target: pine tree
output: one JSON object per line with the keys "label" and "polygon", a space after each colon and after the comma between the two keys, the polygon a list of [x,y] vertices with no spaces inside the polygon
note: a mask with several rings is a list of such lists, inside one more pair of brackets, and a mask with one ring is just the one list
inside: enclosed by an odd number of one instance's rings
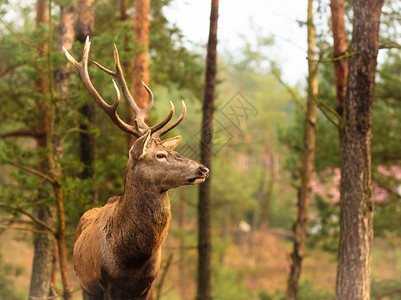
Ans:
{"label": "pine tree", "polygon": [[351,51],[357,53],[349,59],[349,76],[343,121],[341,125],[340,147],[341,153],[341,182],[340,237],[336,289],[336,295],[338,299],[370,299],[371,253],[373,234],[373,203],[371,175],[371,147],[372,125],[372,113],[375,85],[375,75],[379,45],[378,39],[381,10],[384,1],[368,0],[370,1],[354,1],[353,5],[354,15]]}
{"label": "pine tree", "polygon": [[300,173],[301,179],[301,185],[298,192],[298,209],[297,218],[294,230],[295,238],[293,251],[291,255],[292,261],[290,273],[288,281],[287,294],[287,299],[297,299],[297,295],[298,291],[303,259],[305,255],[306,247],[306,240],[309,223],[309,208],[311,200],[313,196],[311,183],[315,165],[315,158],[316,120],[317,108],[316,101],[318,94],[318,76],[317,78],[318,66],[316,60],[315,47],[316,49],[315,32],[313,17],[313,0],[308,0],[307,24],[308,28],[307,32],[308,48],[308,89],[306,109],[304,124],[304,138],[301,167]]}

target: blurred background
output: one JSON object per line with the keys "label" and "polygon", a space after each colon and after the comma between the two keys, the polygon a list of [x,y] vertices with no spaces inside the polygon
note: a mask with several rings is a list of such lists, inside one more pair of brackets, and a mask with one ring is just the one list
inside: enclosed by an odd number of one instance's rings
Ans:
{"label": "blurred background", "polygon": [[[144,41],[135,31],[141,19],[134,19],[141,1],[121,0],[72,0],[36,1],[0,0],[0,299],[27,299],[43,271],[34,261],[34,254],[46,256],[52,297],[59,297],[63,284],[59,271],[57,247],[60,232],[64,234],[67,267],[73,299],[83,299],[72,267],[72,253],[76,226],[82,213],[93,207],[104,205],[109,197],[122,194],[125,170],[131,139],[111,122],[86,91],[76,70],[69,65],[60,47],[64,45],[76,59],[80,59],[85,38],[89,35],[92,41],[90,58],[113,70],[113,42],[117,45],[125,75],[136,100],[142,101],[144,91],[138,91],[136,80],[145,79],[155,95],[155,104],[149,116],[149,123],[154,124],[164,118],[170,108],[169,100],[175,104],[177,116],[181,111],[181,99],[187,104],[187,117],[168,136],[182,135],[182,141],[176,151],[200,162],[201,127],[210,8],[209,1],[151,0],[149,14],[149,31]],[[301,186],[300,170],[303,144],[308,69],[307,52],[307,1],[292,0],[272,1],[225,1],[219,4],[216,91],[214,119],[211,184],[211,219],[212,269],[211,276],[213,299],[285,299],[293,245],[295,238],[293,230],[297,215],[297,196]],[[373,115],[372,162],[372,188],[375,205],[371,292],[373,299],[401,299],[401,150],[401,102],[400,3],[388,0],[384,4],[380,30],[380,44]],[[332,123],[336,102],[330,0],[314,1],[314,22],[318,68],[319,110],[317,114],[316,159],[311,184],[313,191],[308,214],[309,222],[298,299],[334,299],[339,235],[340,159],[338,128]],[[195,299],[197,271],[197,224],[198,186],[190,186],[170,191],[172,218],[168,237],[163,247],[163,262],[154,289],[156,299]],[[90,64],[89,70],[94,86],[110,105],[116,98],[110,76]],[[344,1],[347,41],[351,41],[353,13],[351,1]],[[135,73],[137,58],[147,55],[147,74]],[[118,112],[123,119],[130,120],[131,115],[126,105],[121,103]],[[46,174],[62,186],[62,200],[57,193]],[[39,270],[36,280],[31,270]],[[60,224],[65,224],[65,230],[60,231]]]}

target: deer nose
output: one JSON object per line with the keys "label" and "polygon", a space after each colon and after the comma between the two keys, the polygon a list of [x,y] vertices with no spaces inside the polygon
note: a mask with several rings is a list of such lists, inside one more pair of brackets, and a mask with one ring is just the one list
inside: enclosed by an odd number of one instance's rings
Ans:
{"label": "deer nose", "polygon": [[199,170],[202,175],[208,176],[209,174],[209,169],[206,167],[202,165],[202,166],[199,167]]}

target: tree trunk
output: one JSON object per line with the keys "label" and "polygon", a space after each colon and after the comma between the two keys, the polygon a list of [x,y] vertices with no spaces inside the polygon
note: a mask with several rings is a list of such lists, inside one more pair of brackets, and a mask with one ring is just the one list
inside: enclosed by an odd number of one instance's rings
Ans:
{"label": "tree trunk", "polygon": [[[79,142],[80,160],[83,164],[84,168],[80,175],[80,179],[89,179],[93,177],[94,173],[94,165],[96,157],[96,141],[94,135],[87,132],[91,129],[91,126],[96,124],[96,106],[93,101],[89,101],[81,107],[79,111],[85,119],[79,126],[80,127]],[[87,36],[93,36],[95,18],[94,13],[94,0],[78,0],[77,4],[78,24],[77,40],[84,44]],[[96,192],[95,188],[92,192],[92,203],[97,203],[97,198]]]}
{"label": "tree trunk", "polygon": [[341,184],[340,235],[336,290],[337,299],[370,300],[371,248],[373,236],[373,202],[371,182],[371,140],[372,112],[378,49],[378,38],[381,9],[384,1],[372,0],[353,2],[354,15],[351,51],[359,53],[350,58],[349,65],[349,77],[346,100],[340,139],[341,143]]}
{"label": "tree trunk", "polygon": [[[46,113],[48,121],[48,125],[46,142],[47,152],[47,161],[49,170],[49,174],[52,179],[52,185],[57,208],[58,223],[56,235],[58,250],[59,265],[63,290],[63,300],[72,300],[72,294],[70,282],[67,271],[68,263],[66,252],[66,241],[65,218],[64,201],[61,180],[61,168],[59,164],[55,159],[56,155],[60,155],[57,151],[58,145],[55,145],[55,141],[56,131],[55,132],[56,114],[57,111],[56,104],[54,72],[52,61],[53,49],[53,29],[52,22],[49,23],[48,48],[48,70],[49,94],[48,109]],[[48,0],[49,19],[51,16],[52,2]]]}
{"label": "tree trunk", "polygon": [[149,45],[149,36],[150,14],[150,0],[134,0],[135,9],[133,27],[134,33],[136,40],[136,47],[133,71],[133,95],[136,102],[140,108],[146,107],[148,103],[148,94],[143,86],[142,81],[147,85],[149,85],[148,57]]}
{"label": "tree trunk", "polygon": [[[120,16],[120,21],[124,22],[128,20],[129,16],[127,11],[128,9],[128,0],[119,0]],[[129,72],[132,68],[132,61],[121,61],[123,70],[124,71],[129,73],[125,75],[128,82],[130,82],[131,78],[131,72]],[[129,34],[128,32],[124,32],[123,46],[123,50],[124,52],[128,51],[129,38]],[[126,103],[127,107],[129,107],[128,103]]]}
{"label": "tree trunk", "polygon": [[[332,27],[333,37],[333,58],[338,58],[346,54],[347,50],[347,33],[344,21],[345,11],[344,0],[330,0],[331,16]],[[341,117],[343,113],[344,104],[344,100],[346,95],[346,91],[348,71],[348,58],[342,58],[335,61],[334,64],[334,68],[336,88],[336,96],[337,102],[336,109]]]}
{"label": "tree trunk", "polygon": [[[75,39],[75,32],[74,28],[75,24],[75,9],[73,5],[69,7],[60,7],[59,36],[58,34],[57,50],[62,51],[63,45],[67,51],[71,50]],[[64,139],[60,133],[60,129],[64,127],[63,117],[66,112],[66,106],[63,101],[59,101],[57,107],[57,122],[56,120],[53,136],[53,140],[54,154],[58,162],[61,158],[64,150]],[[57,94],[62,99],[66,99],[69,94],[69,82],[71,70],[71,63],[67,63],[54,71],[54,81]],[[61,170],[57,170],[58,176],[61,176]]]}
{"label": "tree trunk", "polygon": [[77,36],[77,40],[81,42],[81,43],[85,43],[86,37],[88,36],[92,36],[94,31],[95,16],[94,11],[94,0],[78,0],[77,3],[78,25]]}
{"label": "tree trunk", "polygon": [[[207,48],[206,72],[205,83],[204,100],[202,109],[203,113],[202,124],[202,131],[200,149],[201,160],[203,164],[211,170],[212,153],[213,118],[215,97],[216,79],[216,58],[217,36],[218,10],[219,0],[211,0],[211,7],[209,36]],[[199,186],[198,215],[198,265],[197,288],[197,300],[210,300],[212,292],[210,279],[211,277],[211,251],[210,214],[211,198],[210,194],[211,184],[211,177]]]}
{"label": "tree trunk", "polygon": [[[54,192],[56,196],[58,216],[57,248],[61,275],[64,291],[64,299],[71,299],[71,292],[69,280],[67,272],[67,261],[65,239],[65,231],[64,202],[62,190],[60,186],[54,186]],[[52,139],[53,157],[48,158],[55,161],[52,163],[54,170],[54,176],[61,179],[61,168],[59,163],[54,163],[61,160],[64,150],[64,138],[60,133],[60,129],[64,127],[63,117],[65,114],[66,106],[63,100],[57,103],[57,112],[54,111],[53,121],[58,120],[52,124]],[[75,38],[75,33],[74,29],[75,21],[75,9],[73,5],[69,7],[60,7],[60,16],[59,31],[57,47],[58,51],[61,51],[63,46],[68,50],[72,48]],[[69,93],[69,81],[71,70],[71,64],[67,63],[54,72],[54,84],[59,98],[66,99]],[[56,103],[53,101],[52,105],[56,108]]]}
{"label": "tree trunk", "polygon": [[312,190],[311,183],[315,162],[316,115],[316,98],[318,94],[318,80],[317,76],[318,66],[315,53],[316,46],[315,35],[315,30],[313,20],[313,0],[308,0],[308,28],[307,32],[308,48],[308,84],[307,107],[304,126],[304,144],[301,167],[301,186],[298,195],[298,210],[297,219],[294,230],[295,236],[291,268],[288,280],[287,295],[287,299],[297,299],[297,295],[301,273],[302,263],[305,253],[307,232],[309,223],[309,205],[313,195]]}
{"label": "tree trunk", "polygon": [[[75,39],[75,33],[74,29],[75,23],[75,9],[73,5],[69,7],[60,7],[60,12],[59,33],[57,47],[58,51],[62,51],[63,45],[67,51],[71,50]],[[69,80],[71,69],[71,64],[67,63],[56,70],[54,76],[58,94],[63,98],[67,97],[69,92]]]}
{"label": "tree trunk", "polygon": [[128,0],[119,0],[120,16],[120,20],[122,21],[126,21],[128,18],[128,12],[127,14],[128,6]]}
{"label": "tree trunk", "polygon": [[[50,290],[54,243],[54,238],[53,234],[46,234],[34,233],[34,255],[32,265],[32,269],[29,296],[30,298],[41,299],[48,299]],[[46,70],[43,66],[40,71],[40,78],[35,81],[35,91],[43,101],[37,101],[36,106],[38,113],[43,114],[46,110],[46,101],[48,89],[47,83]],[[51,226],[55,225],[55,209],[48,204],[42,204],[36,208],[34,212],[38,219]],[[43,0],[36,1],[36,10],[35,27],[37,28],[42,24],[48,24],[47,11],[47,1]],[[44,113],[38,131],[45,134],[35,139],[37,143],[37,148],[42,150],[46,148],[46,139],[48,119]],[[46,41],[45,39],[38,44],[39,57],[46,57]],[[46,167],[45,158],[41,158],[38,164],[38,170],[43,173]],[[48,196],[41,185],[39,191],[39,196],[45,198]],[[36,230],[44,230],[42,226],[36,224]]]}
{"label": "tree trunk", "polygon": [[[128,60],[122,60],[121,62],[123,71],[126,72],[125,77],[127,82],[131,82],[133,84],[132,78],[133,68],[133,60],[132,59]],[[121,23],[127,23],[129,19],[128,10],[128,0],[119,0],[120,18]],[[123,34],[124,38],[123,39],[123,44],[122,48],[123,52],[129,52],[129,40],[130,34],[128,31],[124,31]],[[133,124],[133,120],[135,119],[131,110],[128,103],[124,101],[127,108],[127,119],[129,124]],[[127,148],[131,147],[136,138],[131,135],[127,135]]]}
{"label": "tree trunk", "polygon": [[[36,299],[47,300],[51,290],[51,276],[53,264],[54,242],[54,236],[52,233],[46,234],[34,233],[34,256],[32,266],[32,271],[30,284],[29,299]],[[37,218],[43,222],[51,226],[55,226],[55,211],[53,206],[47,205],[41,205],[35,212]],[[40,225],[36,225],[35,230],[48,230]]]}

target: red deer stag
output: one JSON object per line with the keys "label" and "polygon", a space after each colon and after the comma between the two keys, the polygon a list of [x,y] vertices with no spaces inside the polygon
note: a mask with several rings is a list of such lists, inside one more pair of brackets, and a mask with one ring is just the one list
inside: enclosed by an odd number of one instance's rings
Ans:
{"label": "red deer stag", "polygon": [[84,84],[98,104],[118,127],[124,131],[134,135],[137,139],[129,151],[129,158],[126,170],[123,195],[110,198],[105,206],[87,211],[81,218],[76,231],[76,240],[73,256],[75,270],[81,286],[90,299],[114,300],[121,299],[151,299],[150,289],[160,267],[161,247],[166,237],[171,213],[167,190],[181,186],[199,184],[208,177],[209,169],[173,151],[181,139],[180,135],[163,141],[159,138],[178,125],[185,116],[186,109],[183,101],[183,112],[177,120],[166,126],[173,116],[174,108],[172,102],[170,114],[158,124],[150,127],[145,123],[145,118],[153,105],[153,96],[150,89],[144,85],[149,95],[149,105],[143,109],[138,107],[129,91],[123,75],[116,46],[114,45],[115,72],[107,69],[95,62],[96,66],[116,79],[129,106],[135,113],[134,125],[130,125],[120,119],[117,113],[117,108],[120,101],[120,93],[113,79],[117,99],[113,105],[107,104],[92,85],[88,70],[88,61],[90,42],[88,37],[85,44],[82,61],[78,62],[64,49],[65,54],[70,62],[77,68]]}

